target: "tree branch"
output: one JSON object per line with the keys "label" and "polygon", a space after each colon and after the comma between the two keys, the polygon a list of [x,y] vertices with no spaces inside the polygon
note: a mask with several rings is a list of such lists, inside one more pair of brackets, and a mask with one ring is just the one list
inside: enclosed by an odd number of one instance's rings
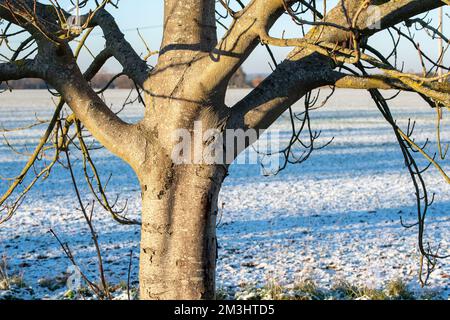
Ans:
{"label": "tree branch", "polygon": [[25,78],[39,78],[38,72],[35,67],[35,61],[27,59],[28,60],[21,60],[10,62],[0,64],[0,81],[18,80]]}
{"label": "tree branch", "polygon": [[[334,72],[331,77],[335,77],[335,80],[329,79],[338,88],[361,89],[367,90],[374,89],[390,90],[388,89],[399,89],[397,90],[416,92],[412,88],[408,86],[403,82],[397,79],[391,78],[384,75],[360,76],[350,75],[338,72]],[[450,84],[443,82],[432,82],[422,84],[423,87],[434,91],[443,93],[450,94]]]}
{"label": "tree branch", "polygon": [[306,49],[304,49],[280,64],[278,68],[256,88],[252,91],[232,108],[232,115],[229,121],[228,126],[235,129],[239,128],[244,129],[252,128],[258,130],[266,129],[293,104],[310,91],[318,87],[333,83],[332,68],[328,59],[326,59],[321,55]]}
{"label": "tree branch", "polygon": [[90,81],[100,70],[104,65],[113,55],[110,49],[106,48],[103,50],[98,54],[97,54],[92,62],[89,66],[84,73],[84,76],[86,80]]}
{"label": "tree branch", "polygon": [[100,98],[90,86],[88,82],[74,63],[64,69],[52,68],[49,75],[48,80],[62,96],[75,115],[98,141],[109,150],[133,166],[137,164],[141,159],[140,155],[135,153],[141,149],[135,145],[142,145],[143,142],[136,125],[129,124],[120,119]]}
{"label": "tree branch", "polygon": [[[284,12],[282,0],[253,0],[241,11],[234,15],[234,20],[230,28],[211,53],[208,62],[206,66],[202,66],[203,72],[209,79],[204,83],[208,87],[219,87],[227,83],[232,76],[253,51],[259,43],[259,30],[262,28],[269,29]],[[299,0],[286,0],[286,2],[292,4]]]}
{"label": "tree branch", "polygon": [[[12,1],[4,0],[0,0],[0,17],[25,29],[32,34],[36,40],[41,41],[64,45],[64,43],[72,40],[78,35],[71,35],[69,30],[64,29],[66,21],[59,21],[62,19],[67,19],[71,15],[58,7],[47,5],[31,0]],[[93,27],[98,26],[102,29],[106,42],[106,47],[122,66],[125,73],[141,87],[148,77],[149,72],[149,68],[144,60],[143,61],[127,41],[117,25],[113,17],[104,9],[105,1],[93,12],[81,17],[81,23],[86,24],[86,27]]]}
{"label": "tree branch", "polygon": [[[62,43],[68,39],[70,39],[70,31],[62,29],[66,17],[71,16],[62,10],[62,9],[51,4],[43,4],[35,0],[0,0],[0,17],[28,31],[34,38],[37,41],[51,42],[55,44]],[[69,33],[68,37],[63,35]]]}
{"label": "tree branch", "polygon": [[145,61],[140,57],[126,40],[124,35],[120,30],[113,17],[105,10],[101,8],[91,20],[91,26],[98,26],[102,29],[106,42],[106,48],[119,62],[122,65],[124,73],[128,75],[133,80],[142,88],[149,75],[150,69]]}

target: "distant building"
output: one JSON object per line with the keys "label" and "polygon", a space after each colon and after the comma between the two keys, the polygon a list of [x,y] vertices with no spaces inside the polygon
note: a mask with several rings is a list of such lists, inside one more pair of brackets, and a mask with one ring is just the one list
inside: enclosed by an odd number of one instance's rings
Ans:
{"label": "distant building", "polygon": [[247,82],[247,77],[245,73],[242,68],[239,68],[235,74],[234,74],[230,80],[229,84],[229,88],[248,88],[250,87]]}
{"label": "distant building", "polygon": [[255,88],[266,78],[262,76],[258,76],[253,79],[252,78],[251,84],[253,88]]}

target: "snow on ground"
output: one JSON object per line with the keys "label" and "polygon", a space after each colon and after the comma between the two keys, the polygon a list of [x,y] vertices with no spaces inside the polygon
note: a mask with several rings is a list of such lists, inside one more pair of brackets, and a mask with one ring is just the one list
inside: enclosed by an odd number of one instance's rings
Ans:
{"label": "snow on ground", "polygon": [[[272,282],[287,285],[311,278],[322,288],[331,288],[337,281],[344,280],[363,286],[379,287],[390,280],[399,278],[407,281],[411,289],[421,292],[417,281],[418,261],[416,229],[405,229],[399,223],[400,216],[414,223],[415,202],[410,181],[393,134],[365,92],[339,90],[326,106],[313,113],[313,129],[323,130],[321,141],[326,142],[335,136],[333,143],[325,149],[316,151],[308,161],[301,165],[291,165],[277,176],[263,177],[260,165],[233,165],[220,196],[220,204],[223,208],[218,234],[220,248],[217,275],[218,287],[234,292],[250,285],[260,286]],[[67,171],[56,166],[51,176],[33,189],[13,219],[0,227],[0,255],[5,256],[10,274],[22,274],[27,287],[18,297],[31,298],[58,298],[68,289],[64,286],[54,291],[42,287],[43,279],[54,279],[67,271],[70,265],[53,236],[48,232],[51,227],[70,246],[83,270],[95,278],[97,261],[88,230],[77,207]],[[106,213],[98,210],[94,220],[103,252],[107,279],[116,284],[127,279],[130,249],[133,253],[132,283],[137,284],[139,227],[118,225]],[[0,102],[0,122],[6,129],[29,124],[37,118],[46,119],[51,115],[52,103],[47,93],[38,91],[17,91],[2,94]],[[97,165],[106,178],[111,172],[114,176],[108,186],[110,196],[120,195],[122,203],[128,199],[128,215],[138,217],[140,208],[138,182],[130,168],[103,149],[94,153]],[[432,168],[426,175],[430,193],[437,193],[436,200],[430,211],[426,236],[448,253],[450,237],[450,186]],[[401,94],[392,104],[393,111],[402,126],[406,126],[408,117],[419,120],[416,130],[418,142],[434,137],[435,114],[413,94]],[[450,295],[450,263],[443,259],[431,277],[429,290],[437,291],[444,299]],[[20,150],[29,152],[36,143],[44,127],[40,126],[22,132],[6,133],[7,140]],[[0,175],[8,177],[17,175],[26,158],[13,153],[5,146],[0,146]],[[128,94],[124,91],[110,91],[105,98],[117,109]],[[135,121],[143,114],[142,106],[130,105],[124,113],[128,121]],[[284,140],[289,139],[289,121],[284,117],[273,127],[281,132]],[[245,94],[246,90],[232,90],[227,98],[230,105]],[[450,164],[446,160],[441,164],[450,172]],[[82,172],[79,160],[75,171]],[[6,189],[8,183],[2,182],[1,191]],[[294,109],[301,110],[301,101]]]}

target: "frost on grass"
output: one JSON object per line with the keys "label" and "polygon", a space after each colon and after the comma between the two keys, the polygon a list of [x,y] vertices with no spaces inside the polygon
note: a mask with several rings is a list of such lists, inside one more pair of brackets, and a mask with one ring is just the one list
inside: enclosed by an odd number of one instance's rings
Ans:
{"label": "frost on grass", "polygon": [[384,287],[376,289],[364,286],[360,286],[352,284],[346,281],[338,281],[330,288],[319,288],[313,280],[307,280],[287,286],[283,286],[276,283],[270,283],[261,287],[245,286],[238,293],[228,293],[220,291],[221,299],[260,300],[413,300],[418,299],[425,300],[442,299],[438,292],[431,290],[424,290],[421,292],[412,292],[407,284],[402,279],[396,279],[388,282]]}

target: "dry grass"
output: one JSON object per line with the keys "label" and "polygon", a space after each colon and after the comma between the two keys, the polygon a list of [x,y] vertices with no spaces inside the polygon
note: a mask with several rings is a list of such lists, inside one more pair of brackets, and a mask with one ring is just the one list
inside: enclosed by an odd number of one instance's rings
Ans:
{"label": "dry grass", "polygon": [[8,269],[8,265],[6,256],[3,256],[1,260],[0,261],[0,290],[8,290],[14,287],[22,288],[26,287],[26,285],[24,281],[23,274],[10,274]]}
{"label": "dry grass", "polygon": [[[319,288],[315,282],[311,280],[306,280],[299,282],[292,286],[283,286],[273,281],[262,287],[247,285],[243,285],[241,291],[236,294],[236,299],[251,300],[345,300],[403,300],[426,299],[435,299],[439,296],[434,292],[427,292],[419,297],[414,295],[403,280],[399,279],[395,279],[386,283],[381,289],[370,288],[365,286],[360,286],[352,284],[346,281],[338,281],[332,288],[327,290]],[[234,294],[223,291],[220,292],[221,299],[234,298]]]}

